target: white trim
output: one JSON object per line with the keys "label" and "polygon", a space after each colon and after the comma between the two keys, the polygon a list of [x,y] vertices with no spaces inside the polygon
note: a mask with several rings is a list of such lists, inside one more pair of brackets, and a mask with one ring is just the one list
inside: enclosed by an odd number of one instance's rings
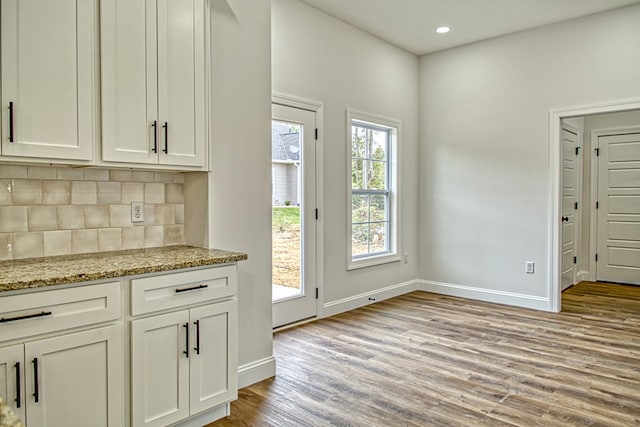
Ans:
{"label": "white trim", "polygon": [[640,99],[612,101],[606,103],[564,108],[551,108],[549,115],[550,123],[549,130],[550,134],[549,139],[550,143],[549,158],[550,169],[549,210],[548,244],[549,248],[548,305],[547,311],[559,312],[561,305],[561,258],[562,254],[561,247],[562,242],[560,222],[562,205],[561,195],[562,179],[561,161],[562,157],[561,134],[561,120],[565,118],[603,113],[607,113],[640,109]]}
{"label": "white trim", "polygon": [[409,293],[417,290],[417,280],[412,280],[372,291],[330,302],[323,305],[322,310],[318,317],[324,318],[348,311],[388,299]]}
{"label": "white trim", "polygon": [[579,270],[577,276],[577,282],[579,283],[583,281],[592,281],[590,275],[591,274],[589,270]]}
{"label": "white trim", "polygon": [[199,427],[210,424],[210,423],[228,416],[231,414],[230,403],[227,403],[188,418],[184,421],[172,424],[173,427]]}
{"label": "white trim", "polygon": [[539,310],[547,310],[549,302],[548,298],[524,294],[493,290],[470,286],[453,284],[426,280],[419,280],[417,289],[421,291],[476,300]]}
{"label": "white trim", "polygon": [[392,131],[388,149],[390,182],[389,213],[389,251],[382,254],[374,254],[365,257],[353,258],[352,253],[352,213],[351,209],[352,203],[352,196],[351,179],[347,182],[346,203],[346,223],[347,271],[384,264],[401,261],[401,227],[399,223],[401,215],[400,208],[401,204],[400,195],[401,189],[400,180],[400,153],[402,137],[402,124],[401,120],[361,111],[347,107],[345,129],[346,165],[349,177],[351,176],[352,160],[352,124],[354,120],[381,127],[385,127]]}
{"label": "white trim", "polygon": [[307,99],[291,95],[284,94],[276,92],[272,92],[272,103],[275,104],[291,107],[310,111],[317,112],[323,108],[323,104],[321,102]]}
{"label": "white trim", "polygon": [[276,376],[276,360],[273,355],[238,367],[238,389],[240,389],[264,380]]}

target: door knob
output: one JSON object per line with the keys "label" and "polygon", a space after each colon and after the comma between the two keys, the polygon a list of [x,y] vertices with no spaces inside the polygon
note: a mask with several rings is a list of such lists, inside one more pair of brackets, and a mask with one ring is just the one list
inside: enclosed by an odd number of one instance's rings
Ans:
{"label": "door knob", "polygon": [[569,221],[569,217],[565,216],[562,217],[562,222],[567,222]]}

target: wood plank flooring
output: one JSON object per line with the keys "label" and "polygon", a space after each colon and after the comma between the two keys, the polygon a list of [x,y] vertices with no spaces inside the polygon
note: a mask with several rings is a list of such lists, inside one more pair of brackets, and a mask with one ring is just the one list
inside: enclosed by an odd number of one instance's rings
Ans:
{"label": "wood plank flooring", "polygon": [[277,376],[239,391],[238,401],[232,403],[232,415],[208,427],[238,426],[501,426],[640,426],[640,287],[584,282],[565,291],[562,300],[562,312],[557,314],[517,308],[421,292],[416,292],[277,333],[274,337],[274,352],[277,362]]}

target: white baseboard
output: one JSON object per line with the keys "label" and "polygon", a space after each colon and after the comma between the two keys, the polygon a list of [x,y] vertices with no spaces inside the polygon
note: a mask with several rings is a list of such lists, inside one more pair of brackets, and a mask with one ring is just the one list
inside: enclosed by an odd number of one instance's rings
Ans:
{"label": "white baseboard", "polygon": [[271,356],[269,357],[246,364],[238,368],[238,389],[240,389],[275,376],[276,372],[276,362],[275,357]]}
{"label": "white baseboard", "polygon": [[587,270],[579,270],[577,274],[577,282],[586,281],[591,281],[590,272]]}
{"label": "white baseboard", "polygon": [[370,304],[401,295],[417,290],[417,281],[414,280],[393,285],[383,288],[324,304],[322,308],[322,312],[317,316],[320,318],[324,318],[365,306]]}
{"label": "white baseboard", "polygon": [[549,311],[549,298],[494,290],[482,288],[446,283],[424,280],[418,280],[417,289],[422,291],[483,301],[520,307],[540,310]]}

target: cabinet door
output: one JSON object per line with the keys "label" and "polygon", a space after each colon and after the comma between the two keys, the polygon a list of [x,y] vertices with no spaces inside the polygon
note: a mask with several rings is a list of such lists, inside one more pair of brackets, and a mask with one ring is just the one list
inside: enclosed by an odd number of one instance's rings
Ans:
{"label": "cabinet door", "polygon": [[207,88],[205,84],[205,9],[204,0],[157,0],[158,10],[158,100],[160,147],[159,152],[159,162],[164,165],[205,166],[206,131],[205,100]]}
{"label": "cabinet door", "polygon": [[122,327],[116,325],[32,342],[25,344],[27,414],[29,426],[68,426],[119,427],[124,425],[122,350]]}
{"label": "cabinet door", "polygon": [[102,160],[107,161],[154,164],[158,163],[157,144],[160,129],[157,125],[157,35],[156,0],[112,0],[101,2],[101,16],[102,122]]}
{"label": "cabinet door", "polygon": [[194,343],[191,358],[190,383],[190,406],[192,415],[199,412],[219,405],[237,398],[237,373],[236,310],[237,304],[236,300],[229,301],[192,309],[191,315],[194,337]]}
{"label": "cabinet door", "polygon": [[92,160],[96,129],[95,65],[96,23],[95,0],[62,0],[52,1],[30,0],[1,0],[0,5],[1,32],[2,120],[2,155],[77,160]]}
{"label": "cabinet door", "polygon": [[24,368],[24,348],[22,344],[10,347],[0,348],[0,396],[12,409],[20,419],[26,422],[25,417]]}
{"label": "cabinet door", "polygon": [[183,311],[131,321],[132,359],[131,371],[132,391],[132,423],[133,427],[144,426],[166,426],[189,416],[189,374],[189,363],[187,342],[189,325],[189,312]]}

